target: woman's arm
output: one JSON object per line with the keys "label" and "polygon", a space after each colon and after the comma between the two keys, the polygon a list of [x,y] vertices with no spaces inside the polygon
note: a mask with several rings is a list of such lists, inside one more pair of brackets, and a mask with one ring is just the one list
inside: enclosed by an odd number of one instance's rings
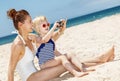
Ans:
{"label": "woman's arm", "polygon": [[16,45],[12,45],[11,50],[11,55],[9,63],[8,72],[8,81],[14,81],[14,71],[16,67],[17,63],[19,59],[20,54],[20,50],[21,50],[20,46]]}

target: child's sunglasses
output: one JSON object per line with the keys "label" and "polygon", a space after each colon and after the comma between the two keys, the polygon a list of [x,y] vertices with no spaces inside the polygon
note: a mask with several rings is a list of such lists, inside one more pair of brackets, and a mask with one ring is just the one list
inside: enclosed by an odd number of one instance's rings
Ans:
{"label": "child's sunglasses", "polygon": [[42,24],[42,27],[45,28],[48,26],[49,28],[50,24],[48,23],[46,24]]}

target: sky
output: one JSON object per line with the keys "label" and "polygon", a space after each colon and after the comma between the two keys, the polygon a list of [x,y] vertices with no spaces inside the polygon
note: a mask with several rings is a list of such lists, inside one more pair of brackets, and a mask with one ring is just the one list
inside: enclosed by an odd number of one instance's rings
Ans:
{"label": "sky", "polygon": [[[63,13],[64,9],[64,7],[67,8],[67,4],[68,2],[71,3],[75,1],[71,0],[50,0],[49,2],[44,0],[29,0],[31,1],[25,0],[1,0],[0,3],[0,37],[3,36],[10,34],[14,29],[13,25],[11,20],[9,19],[8,18],[6,13],[9,9],[14,8],[17,10],[24,9],[28,11],[32,17],[33,18],[37,17],[35,16],[43,15],[47,17],[49,22],[51,22],[52,23],[61,18],[65,18],[68,16],[63,14],[66,12]],[[59,15],[59,14],[64,15],[64,17],[60,16]],[[61,14],[59,11],[63,10]],[[56,17],[61,17],[59,18]]]}
{"label": "sky", "polygon": [[32,19],[36,17],[37,16],[43,15],[46,16],[49,22],[52,23],[62,18],[66,18],[68,19],[73,18],[79,16],[85,15],[91,13],[101,10],[109,8],[113,6],[117,6],[119,5],[120,7],[120,0],[46,0],[48,1],[44,0],[0,0],[0,37],[7,36],[5,35],[10,35],[12,31],[14,31],[15,30],[13,24],[11,20],[9,19],[8,18],[6,13],[9,9],[14,8],[17,10],[25,9],[26,10],[29,12],[32,18]]}

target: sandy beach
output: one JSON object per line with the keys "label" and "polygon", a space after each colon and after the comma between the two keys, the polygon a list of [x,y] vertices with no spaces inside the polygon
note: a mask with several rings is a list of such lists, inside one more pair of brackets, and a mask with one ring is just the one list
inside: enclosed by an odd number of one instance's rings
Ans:
{"label": "sandy beach", "polygon": [[[114,45],[115,47],[115,57],[114,61],[110,62],[97,66],[97,67],[96,71],[90,73],[90,74],[83,77],[77,78],[73,77],[72,75],[68,73],[64,74],[61,76],[49,81],[120,81],[120,77],[119,79],[120,73],[120,52],[120,14],[116,14],[114,15],[105,17],[98,20],[74,26],[66,29],[63,35],[56,41],[56,45],[59,51],[63,53],[66,53],[71,51],[74,52],[77,57],[77,58],[82,59],[92,58],[97,56],[105,52],[109,49]],[[7,44],[5,44],[0,46],[0,81],[7,81],[7,70],[9,61],[10,53],[10,49],[11,43]],[[15,74],[15,81],[21,81],[19,76],[16,71]]]}

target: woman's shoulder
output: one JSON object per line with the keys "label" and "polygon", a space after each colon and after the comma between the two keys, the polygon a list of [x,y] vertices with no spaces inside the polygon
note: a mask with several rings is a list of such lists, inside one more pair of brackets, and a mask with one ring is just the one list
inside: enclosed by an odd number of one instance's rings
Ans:
{"label": "woman's shoulder", "polygon": [[25,46],[21,40],[17,37],[16,37],[12,44],[11,48],[14,49],[19,49],[20,50],[21,49]]}
{"label": "woman's shoulder", "polygon": [[25,46],[21,40],[17,37],[16,37],[12,44],[11,49],[11,56],[16,58],[17,57],[21,55],[22,54],[24,54],[25,50]]}

